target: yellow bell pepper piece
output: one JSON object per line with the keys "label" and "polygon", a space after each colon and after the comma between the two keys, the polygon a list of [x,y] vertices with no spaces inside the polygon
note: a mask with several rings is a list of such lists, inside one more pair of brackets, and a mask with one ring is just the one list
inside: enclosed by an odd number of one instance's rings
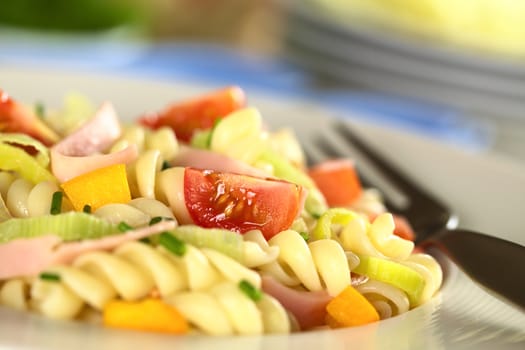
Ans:
{"label": "yellow bell pepper piece", "polygon": [[126,166],[123,164],[117,164],[94,170],[76,177],[62,184],[61,186],[77,212],[83,210],[85,205],[89,205],[93,211],[106,204],[113,203],[128,203],[131,199],[130,191],[126,173]]}
{"label": "yellow bell pepper piece", "polygon": [[360,293],[353,287],[349,285],[340,293],[329,302],[326,307],[327,315],[327,323],[331,328],[358,326],[377,321],[379,320],[379,314],[370,302]]}
{"label": "yellow bell pepper piece", "polygon": [[147,299],[139,302],[121,301],[117,300],[109,302],[105,307],[103,311],[103,324],[108,327],[120,328],[156,332],[183,334],[187,333],[189,328],[187,320],[183,317],[177,309],[169,305],[158,299]]}

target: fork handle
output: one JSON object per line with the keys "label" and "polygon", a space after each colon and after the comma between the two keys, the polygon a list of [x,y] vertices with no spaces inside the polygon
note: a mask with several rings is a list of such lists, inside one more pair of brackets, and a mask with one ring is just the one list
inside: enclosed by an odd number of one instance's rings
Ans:
{"label": "fork handle", "polygon": [[454,261],[458,267],[462,270],[473,280],[502,298],[525,311],[525,280],[524,275],[525,247],[513,242],[468,230],[456,229],[454,230],[444,230],[427,240],[424,245],[431,244],[438,247]]}

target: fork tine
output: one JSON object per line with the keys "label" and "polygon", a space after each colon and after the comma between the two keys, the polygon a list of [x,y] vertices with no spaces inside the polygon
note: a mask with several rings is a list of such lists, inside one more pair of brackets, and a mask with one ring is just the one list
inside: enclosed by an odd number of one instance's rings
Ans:
{"label": "fork tine", "polygon": [[[393,202],[386,198],[385,203],[389,211],[405,216],[409,221],[418,235],[416,242],[419,242],[436,230],[446,227],[453,217],[447,207],[439,200],[424,190],[398,169],[390,163],[381,155],[364,141],[346,122],[337,122],[332,125],[332,129],[349,145],[355,150],[359,152],[386,180],[404,194],[407,199],[406,205],[401,207]],[[351,154],[342,154],[341,151],[332,145],[327,138],[320,137],[315,140],[317,146],[321,149],[325,156],[332,158],[343,157],[347,157]],[[360,171],[361,180],[366,187],[382,187],[376,186],[364,177]],[[359,170],[359,163],[357,167]]]}

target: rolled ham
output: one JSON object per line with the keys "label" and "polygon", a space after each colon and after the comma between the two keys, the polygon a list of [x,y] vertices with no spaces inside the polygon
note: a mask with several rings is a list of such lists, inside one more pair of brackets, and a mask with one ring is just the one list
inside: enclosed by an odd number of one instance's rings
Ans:
{"label": "rolled ham", "polygon": [[110,154],[100,154],[112,145],[120,136],[122,131],[118,117],[111,103],[105,102],[101,106],[92,119],[51,148],[51,165],[52,171],[55,176],[61,182],[65,182],[72,178],[96,169],[116,164],[127,164],[138,158],[138,151],[136,147],[132,145],[118,152]]}
{"label": "rolled ham", "polygon": [[211,151],[186,147],[181,147],[180,151],[170,162],[171,166],[190,167],[200,169],[206,169],[229,173],[233,173],[252,176],[261,178],[265,178],[269,177],[267,173],[262,170],[227,156]]}

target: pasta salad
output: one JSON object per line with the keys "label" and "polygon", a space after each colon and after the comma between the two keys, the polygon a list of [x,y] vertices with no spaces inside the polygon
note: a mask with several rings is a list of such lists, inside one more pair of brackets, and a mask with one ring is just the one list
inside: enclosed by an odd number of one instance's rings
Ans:
{"label": "pasta salad", "polygon": [[129,124],[121,120],[110,101],[95,107],[84,95],[67,95],[63,106],[53,110],[43,105],[25,106],[0,89],[0,305],[40,314],[46,318],[98,323],[108,327],[180,334],[232,335],[281,333],[358,326],[399,315],[430,300],[442,284],[442,269],[433,257],[415,248],[409,223],[387,211],[376,190],[362,187],[351,159],[332,159],[310,167],[306,164],[303,151],[291,129],[269,130],[257,108],[249,106],[241,88],[232,86],[186,100],[174,102],[155,112],[142,114]]}

